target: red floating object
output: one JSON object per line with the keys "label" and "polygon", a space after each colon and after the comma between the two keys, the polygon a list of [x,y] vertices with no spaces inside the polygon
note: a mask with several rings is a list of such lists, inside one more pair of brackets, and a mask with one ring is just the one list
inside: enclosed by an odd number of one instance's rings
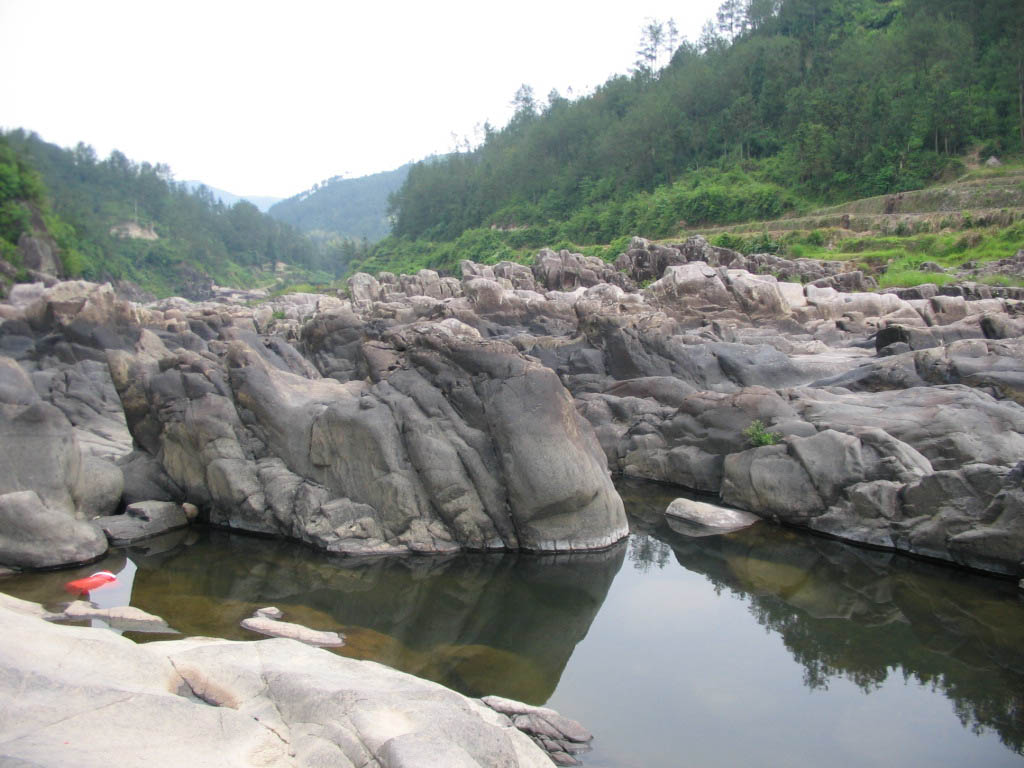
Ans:
{"label": "red floating object", "polygon": [[68,592],[84,594],[110,583],[116,581],[116,576],[112,573],[108,571],[100,571],[87,577],[67,582],[64,587]]}

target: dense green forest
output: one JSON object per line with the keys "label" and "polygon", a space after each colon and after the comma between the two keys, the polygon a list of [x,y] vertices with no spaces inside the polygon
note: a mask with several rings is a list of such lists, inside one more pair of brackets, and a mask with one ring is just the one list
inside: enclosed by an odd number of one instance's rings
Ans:
{"label": "dense green forest", "polygon": [[92,148],[81,143],[73,149],[63,149],[21,129],[0,135],[0,229],[4,259],[19,268],[16,244],[22,232],[42,227],[57,241],[65,275],[93,280],[127,279],[158,295],[197,292],[211,280],[222,285],[249,286],[274,279],[260,269],[279,261],[291,266],[296,279],[330,281],[348,253],[315,244],[292,227],[259,212],[252,204],[242,201],[228,208],[203,187],[193,191],[174,181],[167,166],[133,162],[116,150],[101,161]]}
{"label": "dense green forest", "polygon": [[363,267],[424,264],[450,269],[452,252],[467,249],[479,258],[542,245],[608,243],[627,234],[668,237],[684,228],[771,218],[822,204],[919,188],[963,171],[960,155],[972,149],[984,156],[1019,152],[1024,144],[1024,17],[1019,0],[726,0],[697,42],[675,40],[674,26],[652,22],[642,31],[636,64],[630,74],[613,77],[588,96],[571,101],[553,91],[542,103],[526,85],[515,94],[515,116],[499,131],[487,126],[484,142],[477,148],[413,166],[403,187],[390,198],[394,235],[381,243]]}
{"label": "dense green forest", "polygon": [[389,234],[388,205],[389,196],[398,190],[406,180],[411,163],[397,169],[352,179],[334,177],[302,193],[272,206],[269,211],[271,216],[313,236],[318,240],[343,239],[377,241]]}
{"label": "dense green forest", "polygon": [[60,225],[48,211],[45,195],[45,187],[38,173],[31,167],[26,158],[17,152],[0,135],[0,258],[14,269],[14,274],[4,273],[3,277],[10,279],[16,277],[22,265],[17,245],[22,234],[32,232],[34,221],[46,214],[57,230]]}

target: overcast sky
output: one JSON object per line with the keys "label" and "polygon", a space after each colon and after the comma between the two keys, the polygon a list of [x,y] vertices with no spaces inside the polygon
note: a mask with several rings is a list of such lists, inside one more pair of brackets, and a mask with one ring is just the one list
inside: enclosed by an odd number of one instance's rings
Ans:
{"label": "overcast sky", "polygon": [[596,3],[524,0],[504,3],[464,2],[290,2],[159,0],[0,0],[0,127],[24,127],[63,147],[85,141],[104,157],[115,147],[137,162],[167,163],[178,180],[196,179],[236,194],[288,197],[334,175],[361,176],[452,149],[456,137],[471,137],[484,119],[503,127],[511,113],[509,103],[521,83],[529,84],[541,99],[554,87],[564,95],[584,93],[632,66],[645,19],[675,19],[681,34],[694,41],[721,0],[614,2],[601,9]]}

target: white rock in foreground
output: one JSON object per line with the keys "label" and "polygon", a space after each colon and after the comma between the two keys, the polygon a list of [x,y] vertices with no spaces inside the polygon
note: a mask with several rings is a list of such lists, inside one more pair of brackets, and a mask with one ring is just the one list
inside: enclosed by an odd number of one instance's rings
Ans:
{"label": "white rock in foreground", "polygon": [[707,535],[713,533],[723,533],[737,530],[747,527],[760,520],[758,516],[749,512],[719,506],[685,498],[676,498],[668,507],[665,512],[668,516],[684,521],[689,524],[711,530],[695,531],[696,535]]}
{"label": "white rock in foreground", "polygon": [[53,625],[0,599],[0,734],[0,764],[91,767],[125,766],[211,768],[238,766],[324,766],[383,768],[479,768],[500,765],[512,768],[550,768],[551,762],[543,751],[499,713],[444,687],[371,662],[351,660],[286,639],[238,642],[199,638],[140,645],[103,629]]}

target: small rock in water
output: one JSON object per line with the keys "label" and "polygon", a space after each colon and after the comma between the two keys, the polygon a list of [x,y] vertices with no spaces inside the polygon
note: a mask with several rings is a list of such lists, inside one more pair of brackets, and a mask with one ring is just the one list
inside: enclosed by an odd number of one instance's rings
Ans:
{"label": "small rock in water", "polygon": [[666,508],[666,515],[696,527],[691,533],[689,529],[680,530],[673,528],[681,533],[698,536],[734,531],[747,527],[758,521],[759,517],[752,513],[684,498],[677,498]]}
{"label": "small rock in water", "polygon": [[343,636],[336,632],[314,630],[301,625],[278,620],[284,614],[276,607],[266,607],[257,610],[252,617],[244,619],[239,623],[242,627],[268,636],[285,638],[297,640],[306,644],[319,647],[336,647],[344,645]]}

